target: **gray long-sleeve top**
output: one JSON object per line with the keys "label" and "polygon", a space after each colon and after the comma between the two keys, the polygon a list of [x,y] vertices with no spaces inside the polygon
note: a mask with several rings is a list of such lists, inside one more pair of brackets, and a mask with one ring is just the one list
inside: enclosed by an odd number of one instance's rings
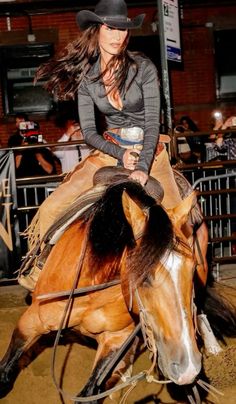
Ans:
{"label": "gray long-sleeve top", "polygon": [[[117,109],[111,105],[105,92],[105,87],[102,79],[94,81],[91,79],[100,75],[100,57],[92,67],[85,79],[81,83],[78,93],[78,102],[80,123],[86,143],[103,152],[116,158],[122,162],[122,159],[125,149],[115,144],[105,140],[102,136],[97,133],[95,118],[94,103],[105,116],[107,128],[140,127],[144,130],[144,140],[143,149],[140,154],[139,160],[136,166],[136,170],[140,170],[148,173],[151,165],[156,147],[159,137],[159,123],[160,103],[159,84],[157,72],[155,65],[148,58],[137,55],[134,57],[138,65],[138,73],[127,92],[123,92],[120,94],[123,106],[122,110]],[[134,68],[130,67],[126,81],[129,83],[134,75]]]}

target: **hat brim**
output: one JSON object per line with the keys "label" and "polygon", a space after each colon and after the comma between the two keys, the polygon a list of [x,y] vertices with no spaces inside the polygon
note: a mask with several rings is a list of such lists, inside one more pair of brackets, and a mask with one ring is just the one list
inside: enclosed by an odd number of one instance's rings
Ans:
{"label": "hat brim", "polygon": [[141,14],[132,19],[125,19],[119,16],[111,18],[107,17],[101,17],[96,14],[95,13],[88,10],[83,10],[78,12],[76,17],[77,23],[80,29],[83,30],[87,29],[87,28],[93,24],[104,24],[110,27],[120,29],[136,29],[141,27],[144,19],[145,18],[145,14]]}

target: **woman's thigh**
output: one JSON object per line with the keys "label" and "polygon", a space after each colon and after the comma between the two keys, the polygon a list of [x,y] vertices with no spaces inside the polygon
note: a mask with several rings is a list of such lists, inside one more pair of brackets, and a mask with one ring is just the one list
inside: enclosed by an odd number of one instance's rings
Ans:
{"label": "woman's thigh", "polygon": [[73,171],[69,173],[63,182],[59,186],[43,203],[39,208],[40,222],[40,238],[42,238],[45,233],[58,217],[83,193],[93,186],[93,177],[96,171],[100,168],[109,165],[116,165],[116,160],[108,155],[100,152],[96,152],[89,156],[81,163],[76,166]]}
{"label": "woman's thigh", "polygon": [[175,180],[174,175],[172,168],[170,164],[169,157],[167,151],[164,149],[159,155],[155,157],[151,168],[150,175],[157,179],[161,184],[164,190],[164,197],[162,203],[165,208],[173,208],[179,204],[182,200],[179,191],[178,187]]}

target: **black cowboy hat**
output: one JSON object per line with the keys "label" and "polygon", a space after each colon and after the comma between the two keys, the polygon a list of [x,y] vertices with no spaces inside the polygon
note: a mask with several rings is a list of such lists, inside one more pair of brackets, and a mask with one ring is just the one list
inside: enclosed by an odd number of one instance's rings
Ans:
{"label": "black cowboy hat", "polygon": [[128,18],[127,6],[124,0],[100,0],[96,6],[94,12],[87,10],[83,10],[77,13],[77,22],[81,30],[85,30],[92,24],[104,24],[110,27],[120,29],[129,29],[138,28],[142,25],[145,15],[146,14],[141,14],[132,19]]}

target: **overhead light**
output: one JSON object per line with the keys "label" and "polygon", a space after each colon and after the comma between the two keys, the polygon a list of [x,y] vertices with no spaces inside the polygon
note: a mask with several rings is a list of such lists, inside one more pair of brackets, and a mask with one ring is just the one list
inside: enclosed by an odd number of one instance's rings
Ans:
{"label": "overhead light", "polygon": [[205,27],[209,28],[213,28],[214,24],[213,22],[209,21],[205,23]]}

